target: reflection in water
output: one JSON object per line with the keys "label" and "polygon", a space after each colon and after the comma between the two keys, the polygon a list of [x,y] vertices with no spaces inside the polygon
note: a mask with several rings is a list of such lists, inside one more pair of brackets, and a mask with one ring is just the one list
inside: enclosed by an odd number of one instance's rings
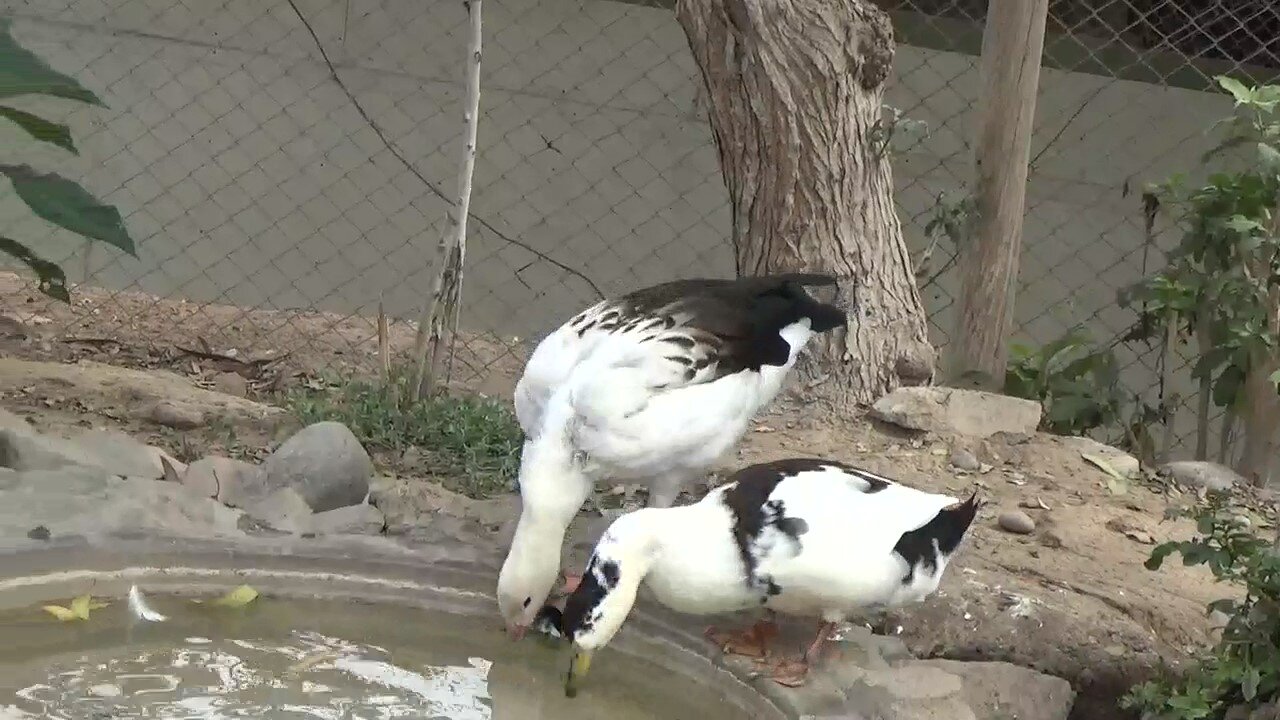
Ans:
{"label": "reflection in water", "polygon": [[726,720],[752,716],[713,688],[720,675],[709,667],[704,674],[672,673],[647,662],[615,653],[598,667],[575,700],[563,697],[566,649],[532,641],[512,644],[494,621],[434,614],[413,608],[340,602],[264,599],[236,612],[210,612],[179,598],[151,598],[170,619],[162,623],[135,623],[122,602],[95,612],[90,623],[59,623],[34,608],[0,613],[0,720],[215,720],[245,718],[268,720],[601,720]]}
{"label": "reflection in water", "polygon": [[492,663],[480,658],[469,658],[469,666],[428,666],[417,672],[392,664],[385,649],[369,645],[363,646],[311,632],[293,633],[289,646],[236,640],[214,643],[204,638],[187,638],[183,645],[172,649],[144,651],[102,659],[88,655],[72,669],[54,668],[50,679],[18,690],[19,705],[0,709],[0,718],[52,718],[60,720],[168,718],[261,718],[264,708],[272,708],[272,717],[326,720],[390,720],[394,718],[448,718],[452,720],[491,720],[487,678]]}

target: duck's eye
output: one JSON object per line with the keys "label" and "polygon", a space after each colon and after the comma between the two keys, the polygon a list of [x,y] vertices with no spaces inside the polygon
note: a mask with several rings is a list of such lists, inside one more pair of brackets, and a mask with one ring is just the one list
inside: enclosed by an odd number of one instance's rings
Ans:
{"label": "duck's eye", "polygon": [[523,608],[527,608],[531,603],[531,597],[526,597],[526,598],[523,602],[522,606]]}

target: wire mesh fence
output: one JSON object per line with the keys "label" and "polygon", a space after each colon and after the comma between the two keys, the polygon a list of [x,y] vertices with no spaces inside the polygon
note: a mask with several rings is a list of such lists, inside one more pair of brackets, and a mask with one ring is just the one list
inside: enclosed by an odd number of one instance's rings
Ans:
{"label": "wire mesh fence", "polygon": [[[7,135],[0,140],[18,159],[72,176],[120,209],[141,250],[137,260],[96,250],[32,217],[13,195],[0,196],[0,221],[83,284],[72,308],[26,302],[31,290],[8,279],[0,283],[6,310],[54,324],[69,338],[123,334],[140,343],[257,357],[289,353],[308,371],[373,366],[378,307],[392,319],[392,345],[403,351],[430,283],[458,160],[467,18],[463,2],[406,0],[3,0],[19,42],[102,95],[108,110],[23,99],[23,104],[69,121],[82,153],[60,156]],[[727,276],[733,272],[727,200],[700,94],[701,82],[669,0],[506,0],[485,5],[480,129],[456,381],[501,389],[538,336],[599,296],[682,276]],[[1214,91],[1212,77],[1225,72],[1258,83],[1280,76],[1280,9],[1266,0],[1053,0],[1039,95],[1016,322],[1020,340],[1041,345],[1079,326],[1104,343],[1125,333],[1134,317],[1115,303],[1116,291],[1158,267],[1175,239],[1167,229],[1148,238],[1139,199],[1142,184],[1193,168],[1210,142],[1203,131],[1232,108],[1228,97]],[[913,250],[936,344],[946,345],[959,281],[953,267],[955,219],[964,214],[972,165],[969,146],[986,0],[878,0],[892,15],[899,45],[886,104],[928,130],[899,143],[893,162],[899,209]],[[1147,392],[1158,380],[1151,349],[1117,343],[1126,387]],[[1193,395],[1184,367],[1172,392]]]}

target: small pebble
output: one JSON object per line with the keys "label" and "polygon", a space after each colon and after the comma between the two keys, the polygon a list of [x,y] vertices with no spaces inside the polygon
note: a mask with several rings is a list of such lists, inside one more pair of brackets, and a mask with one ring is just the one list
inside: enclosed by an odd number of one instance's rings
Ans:
{"label": "small pebble", "polygon": [[998,516],[997,522],[1000,528],[1008,532],[1018,534],[1028,534],[1034,531],[1035,527],[1035,523],[1031,517],[1022,511],[1009,511]]}
{"label": "small pebble", "polygon": [[216,391],[229,395],[240,397],[246,397],[248,394],[248,383],[246,379],[238,373],[230,372],[225,372],[217,374],[213,379],[213,386]]}
{"label": "small pebble", "polygon": [[179,405],[165,401],[161,401],[152,407],[149,415],[150,419],[158,424],[175,429],[184,430],[194,429],[203,425],[205,421],[203,413],[197,409]]}
{"label": "small pebble", "polygon": [[976,473],[980,468],[981,464],[974,454],[969,450],[962,448],[956,448],[951,453],[949,461],[951,465],[958,469]]}

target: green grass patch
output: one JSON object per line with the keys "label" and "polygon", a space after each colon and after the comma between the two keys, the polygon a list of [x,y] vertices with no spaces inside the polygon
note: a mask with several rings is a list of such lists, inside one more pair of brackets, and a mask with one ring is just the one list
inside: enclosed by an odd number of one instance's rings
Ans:
{"label": "green grass patch", "polygon": [[328,382],[291,391],[286,398],[286,406],[304,425],[327,420],[344,423],[370,451],[387,450],[401,453],[414,447],[426,463],[428,470],[446,486],[478,499],[509,490],[518,472],[523,436],[513,412],[503,403],[487,398],[458,395],[441,395],[410,405],[397,400],[407,396],[407,373],[397,373],[389,393],[379,381],[355,378]]}

